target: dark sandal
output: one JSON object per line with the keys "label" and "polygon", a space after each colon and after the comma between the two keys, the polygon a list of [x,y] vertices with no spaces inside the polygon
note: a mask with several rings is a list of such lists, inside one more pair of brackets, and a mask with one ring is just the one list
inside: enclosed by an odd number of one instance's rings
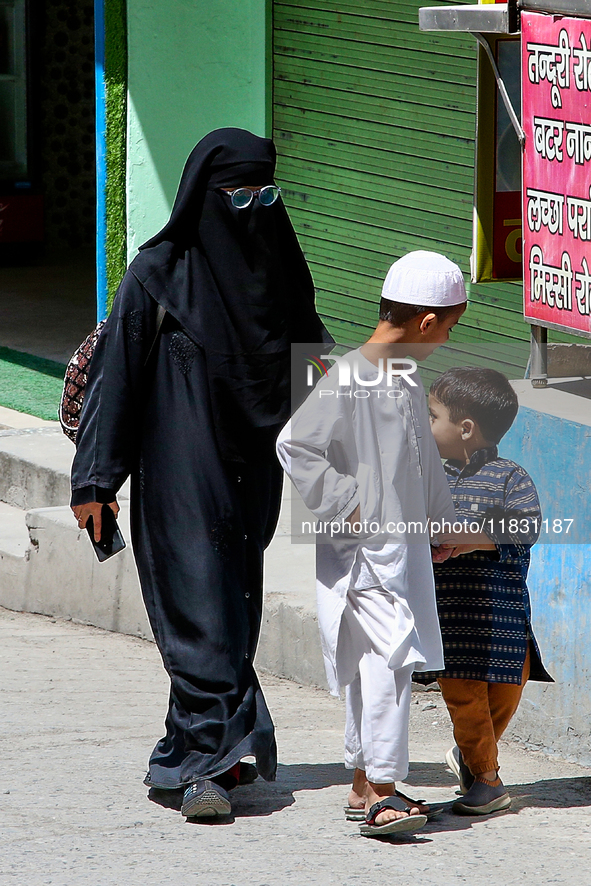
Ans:
{"label": "dark sandal", "polygon": [[[410,813],[411,808],[418,808],[422,806],[428,806],[430,810],[419,813],[426,816],[427,820],[431,820],[442,813],[445,810],[440,806],[433,806],[423,799],[415,800],[411,798],[399,791],[395,789],[395,796],[408,804],[403,811]],[[365,809],[354,807],[348,805],[344,807],[346,821],[365,821],[366,817]]]}
{"label": "dark sandal", "polygon": [[[420,829],[427,823],[427,815],[408,815],[407,808],[401,799],[395,796],[391,796],[373,804],[365,818],[365,823],[360,825],[360,835],[368,837],[376,837],[404,832],[409,833]],[[391,809],[401,812],[407,812],[406,816],[381,825],[376,825],[375,821],[379,813],[387,809]]]}
{"label": "dark sandal", "polygon": [[346,820],[351,821],[355,821],[360,822],[365,821],[366,817],[366,813],[364,807],[360,808],[354,807],[348,805],[344,807],[345,815]]}
{"label": "dark sandal", "polygon": [[418,808],[422,806],[428,806],[429,811],[420,813],[426,816],[427,820],[431,820],[442,813],[444,811],[442,806],[433,806],[424,799],[414,800],[398,790],[395,790],[395,796],[408,804],[408,808]]}

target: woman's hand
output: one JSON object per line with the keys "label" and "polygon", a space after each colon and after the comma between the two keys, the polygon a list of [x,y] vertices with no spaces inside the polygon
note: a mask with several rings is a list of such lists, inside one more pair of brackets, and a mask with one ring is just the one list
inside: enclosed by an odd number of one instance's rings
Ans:
{"label": "woman's hand", "polygon": [[[72,510],[77,520],[80,529],[85,528],[89,517],[93,517],[94,538],[96,542],[100,542],[102,530],[102,512],[103,504],[98,502],[90,502],[85,504],[72,506]],[[116,518],[120,509],[116,500],[108,504],[113,511]]]}

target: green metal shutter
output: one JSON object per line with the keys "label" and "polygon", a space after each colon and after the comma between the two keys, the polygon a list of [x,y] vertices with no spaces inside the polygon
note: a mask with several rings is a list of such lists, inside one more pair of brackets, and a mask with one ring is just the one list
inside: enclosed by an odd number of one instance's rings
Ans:
{"label": "green metal shutter", "polygon": [[[343,342],[360,343],[375,326],[381,283],[392,261],[412,249],[441,251],[468,272],[471,245],[476,57],[474,38],[465,35],[421,33],[418,28],[418,10],[427,0],[301,0],[292,3],[274,0],[274,134],[280,158],[277,176],[316,283],[319,308],[333,335]],[[528,354],[529,327],[522,318],[521,284],[488,284],[468,287],[471,305],[454,337],[466,341],[494,341],[502,346],[507,373],[522,376]]]}

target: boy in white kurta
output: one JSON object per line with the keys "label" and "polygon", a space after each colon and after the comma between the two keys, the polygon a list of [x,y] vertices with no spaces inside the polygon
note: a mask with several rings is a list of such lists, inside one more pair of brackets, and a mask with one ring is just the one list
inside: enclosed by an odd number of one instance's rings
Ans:
{"label": "boy in white kurta", "polygon": [[[379,325],[367,344],[337,361],[279,435],[277,450],[281,461],[307,506],[325,529],[316,539],[318,617],[328,681],[333,695],[346,686],[345,766],[355,771],[346,817],[364,821],[360,830],[367,836],[416,829],[424,824],[429,808],[396,796],[395,783],[408,773],[408,725],[412,670],[432,670],[443,666],[443,653],[436,608],[428,521],[454,523],[455,511],[436,445],[431,433],[425,394],[417,371],[411,371],[412,359],[423,359],[445,340],[465,309],[466,297],[461,269],[441,255],[420,251],[405,256],[392,266],[383,286]],[[407,375],[395,375],[396,368],[406,370]]]}

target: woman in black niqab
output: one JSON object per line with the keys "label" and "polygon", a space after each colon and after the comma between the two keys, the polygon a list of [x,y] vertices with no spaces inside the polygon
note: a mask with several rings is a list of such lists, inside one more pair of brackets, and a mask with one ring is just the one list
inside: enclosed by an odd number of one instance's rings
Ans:
{"label": "woman in black niqab", "polygon": [[328,339],[315,310],[313,281],[282,200],[265,207],[256,198],[247,209],[236,209],[222,189],[248,184],[262,186],[273,184],[276,158],[274,142],[235,128],[211,132],[194,148],[185,166],[171,218],[160,233],[140,247],[140,253],[130,270],[157,301],[165,307],[204,351],[217,438],[222,457],[241,462],[260,439],[256,429],[281,427],[288,418],[290,399],[290,345],[294,342],[320,342]]}
{"label": "woman in black niqab", "polygon": [[[72,475],[72,505],[82,524],[98,503],[112,502],[127,476],[131,474],[131,517],[133,546],[147,612],[172,685],[165,734],[152,753],[146,783],[155,788],[190,790],[208,780],[223,782],[244,756],[256,756],[258,772],[269,781],[275,778],[276,752],[273,725],[252,664],[262,616],[262,553],[273,535],[280,505],[281,473],[274,451],[274,439],[290,413],[290,343],[330,341],[315,311],[312,279],[281,199],[266,207],[256,198],[247,209],[235,209],[225,188],[273,184],[276,151],[272,142],[235,128],[211,132],[198,144],[187,161],[169,223],[142,247],[124,277],[91,364]],[[155,346],[145,364],[155,335],[157,304],[168,311]]]}

